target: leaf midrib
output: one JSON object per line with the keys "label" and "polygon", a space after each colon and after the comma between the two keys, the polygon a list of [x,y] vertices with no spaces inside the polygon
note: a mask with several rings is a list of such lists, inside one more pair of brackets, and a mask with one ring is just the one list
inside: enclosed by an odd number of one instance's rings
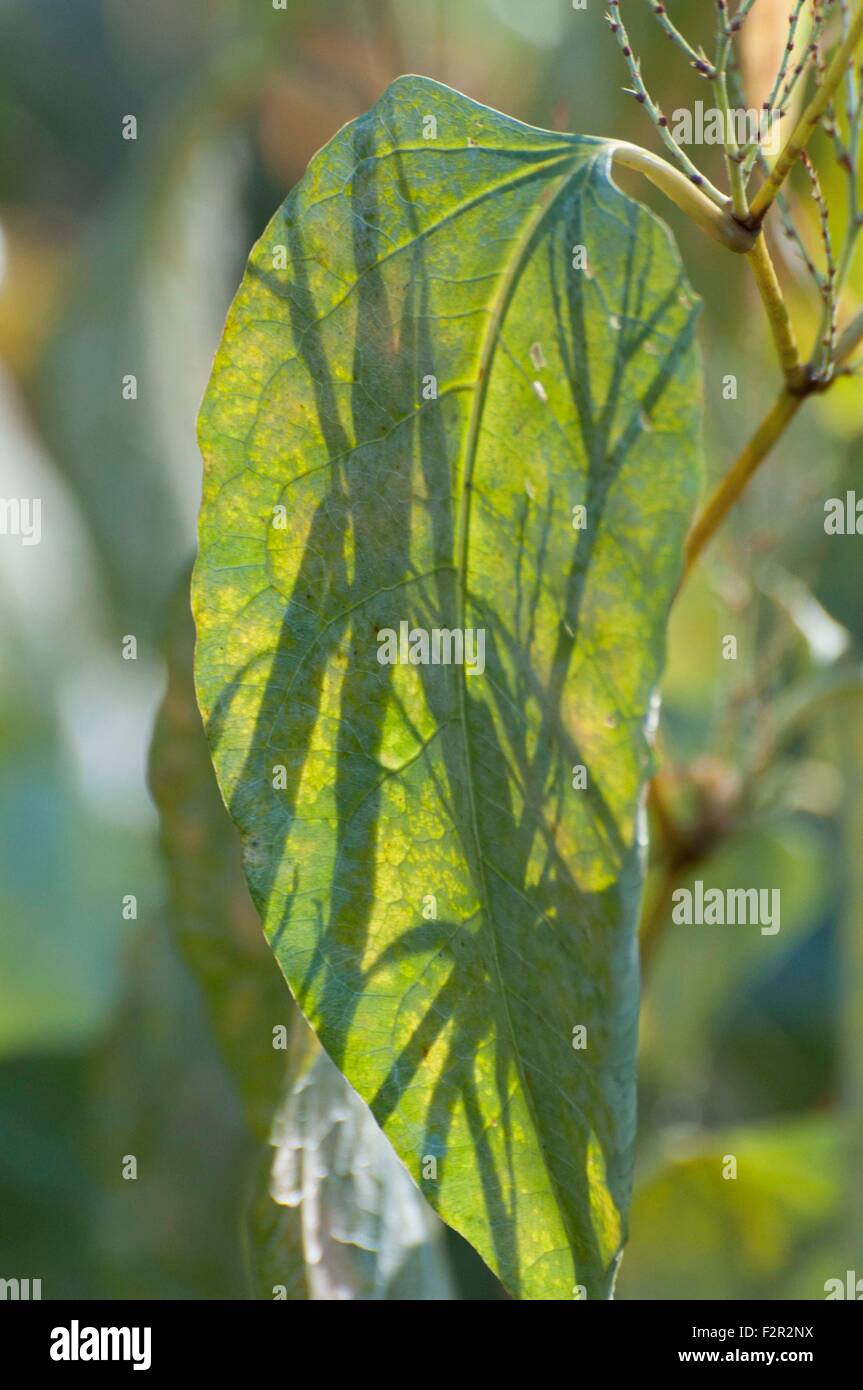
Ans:
{"label": "leaf midrib", "polygon": [[[455,564],[458,576],[458,624],[463,628],[466,610],[467,567],[472,486],[482,418],[501,326],[526,263],[528,251],[539,228],[554,209],[561,194],[566,191],[572,178],[591,164],[595,157],[575,156],[572,167],[552,183],[545,201],[528,221],[503,277],[480,351],[477,390],[469,421],[465,447],[460,503],[456,529]],[[538,1145],[569,1242],[575,1268],[575,1235],[565,1194],[553,1171],[530,1084],[522,1062],[503,977],[498,946],[498,929],[491,909],[483,847],[477,815],[473,763],[466,714],[466,672],[462,667],[457,684],[460,722],[463,738],[470,819],[484,904],[484,913],[489,923],[495,973],[516,1067]]]}

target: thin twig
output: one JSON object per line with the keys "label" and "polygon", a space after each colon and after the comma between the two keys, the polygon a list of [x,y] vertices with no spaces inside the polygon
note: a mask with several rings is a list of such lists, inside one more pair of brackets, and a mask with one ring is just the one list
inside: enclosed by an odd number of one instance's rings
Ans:
{"label": "thin twig", "polygon": [[740,29],[747,16],[756,2],[756,0],[741,0],[741,3],[736,13],[732,22],[732,26],[735,31]]}
{"label": "thin twig", "polygon": [[725,5],[724,0],[716,0],[723,22],[717,42],[717,54],[715,62],[716,76],[715,82],[724,128],[724,154],[735,215],[741,221],[745,221],[748,211],[746,185],[742,164],[742,158],[733,129],[727,72],[734,33],[739,26],[737,17],[729,23],[725,23],[724,16]]}
{"label": "thin twig", "polygon": [[710,498],[693,526],[686,543],[684,580],[690,572],[705,546],[715,533],[743,491],[760,464],[772,449],[798,410],[804,397],[783,389],[773,404],[770,410]]}
{"label": "thin twig", "polygon": [[801,158],[809,178],[813,196],[818,212],[821,234],[825,255],[826,271],[822,288],[824,307],[818,342],[814,356],[816,375],[823,376],[829,373],[835,350],[837,330],[837,301],[836,286],[837,274],[829,225],[829,212],[817,172],[809,155],[804,151]]}
{"label": "thin twig", "polygon": [[863,0],[858,0],[858,5],[848,25],[848,31],[832,58],[821,84],[805,109],[765,182],[752,200],[749,217],[750,225],[755,226],[760,224],[793,166],[802,153],[828,107],[839,84],[843,81],[847,65],[852,58],[863,33]]}
{"label": "thin twig", "polygon": [[[819,296],[823,297],[824,279],[814,263],[804,240],[794,221],[785,194],[780,192],[775,200],[777,212],[785,237],[793,242],[806,269],[815,283]],[[759,150],[759,165],[765,174],[770,170],[763,155]]]}
{"label": "thin twig", "polygon": [[704,176],[682,148],[673,138],[668,128],[668,119],[652,99],[641,75],[640,63],[634,55],[626,28],[620,13],[620,0],[608,0],[612,12],[606,15],[606,19],[626,61],[633,84],[633,89],[627,89],[645,109],[667,148],[694,185],[700,188],[718,207],[724,207],[729,199]]}
{"label": "thin twig", "polygon": [[668,16],[666,6],[653,0],[646,0],[647,4],[670,41],[685,54],[691,65],[699,75],[709,78],[715,77],[715,69],[706,56],[703,51],[697,51],[677,28]]}
{"label": "thin twig", "polygon": [[[787,387],[782,390],[766,416],[729,471],[715,489],[693,526],[686,544],[686,561],[683,579],[690,573],[698,557],[717,530],[762,462],[772,450],[797,412],[806,396],[823,389],[825,384],[810,378],[804,389],[792,393]],[[863,310],[861,310],[839,336],[835,353],[835,364],[842,369],[863,341]]]}
{"label": "thin twig", "polygon": [[[787,78],[790,61],[796,46],[797,29],[806,0],[795,0],[794,8],[789,16],[789,33],[778,71],[765,105],[771,111],[784,105],[789,94],[782,91]],[[792,80],[798,79],[802,74],[806,60],[800,59],[792,73]],[[779,99],[781,91],[784,95]]]}

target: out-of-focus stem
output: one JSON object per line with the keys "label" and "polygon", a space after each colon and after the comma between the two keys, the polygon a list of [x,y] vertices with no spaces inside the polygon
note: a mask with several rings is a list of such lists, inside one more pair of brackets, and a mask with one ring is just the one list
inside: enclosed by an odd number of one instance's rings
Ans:
{"label": "out-of-focus stem", "polygon": [[[686,543],[684,579],[743,491],[750,479],[778,441],[808,395],[824,390],[829,383],[820,382],[801,373],[802,381],[798,388],[793,390],[786,385],[733,465],[712,494],[693,526]],[[863,309],[850,322],[840,336],[836,345],[835,364],[841,367],[863,341]]]}
{"label": "out-of-focus stem", "polygon": [[693,526],[686,543],[684,578],[688,575],[697,559],[745,488],[750,479],[781,436],[802,403],[804,396],[783,389],[752,437],[710,498]]}

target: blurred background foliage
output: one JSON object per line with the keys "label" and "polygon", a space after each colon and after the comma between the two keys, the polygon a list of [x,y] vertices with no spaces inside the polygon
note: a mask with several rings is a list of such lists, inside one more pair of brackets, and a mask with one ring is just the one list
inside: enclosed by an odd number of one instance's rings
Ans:
{"label": "blurred background foliage", "polygon": [[[496,1298],[500,1292],[477,1258],[389,1174],[365,1116],[304,1032],[260,935],[239,873],[237,849],[213,784],[191,696],[191,626],[183,596],[201,479],[193,424],[223,317],[249,247],[313,153],[403,70],[425,73],[534,124],[654,143],[595,1],[577,13],[567,0],[290,1],[285,12],[254,0],[0,0],[0,495],[43,498],[43,543],[0,539],[0,819],[0,1277],[40,1278],[47,1297],[271,1297],[277,1283],[289,1298]],[[646,974],[641,1047],[639,1170],[618,1298],[823,1298],[825,1280],[863,1267],[863,868],[862,588],[857,538],[824,535],[823,501],[855,487],[863,422],[860,380],[807,404],[675,607],[671,625],[644,925]],[[642,185],[627,184],[671,223],[703,305],[707,472],[722,472],[774,393],[778,378],[747,267],[705,240]],[[669,892],[699,877],[715,886],[776,886],[782,893],[782,932],[671,927]],[[631,26],[650,82],[668,111],[704,98],[703,89],[638,5]],[[743,56],[750,91],[761,91],[786,35],[788,0],[759,0]],[[780,245],[781,270],[804,338],[814,332],[818,309],[789,251]],[[711,5],[680,0],[673,12],[693,39],[710,39]],[[838,225],[845,199],[843,177],[822,159],[822,179]],[[791,196],[814,246],[815,214],[798,184]],[[721,637],[738,635],[738,660],[722,661]],[[738,400],[723,400],[723,376],[738,376]],[[123,400],[121,378],[137,376],[138,400]],[[137,142],[120,136],[125,115],[138,117]],[[127,634],[138,638],[137,661],[120,658]],[[138,1181],[123,1180],[124,1156],[137,1156]],[[851,295],[863,297],[863,267],[857,260]],[[737,1156],[738,1179],[723,1178],[726,1155]],[[137,897],[137,918],[122,915],[126,894]],[[271,1047],[277,1026],[286,1028],[286,1051]]]}

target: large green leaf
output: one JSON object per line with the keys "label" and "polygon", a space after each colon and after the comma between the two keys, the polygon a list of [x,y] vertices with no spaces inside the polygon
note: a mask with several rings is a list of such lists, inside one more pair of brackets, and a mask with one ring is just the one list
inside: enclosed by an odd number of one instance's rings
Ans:
{"label": "large green leaf", "polygon": [[[238,838],[220,801],[194,696],[192,674],[192,624],[185,583],[171,612],[166,645],[168,684],[156,724],[150,758],[150,784],[159,810],[169,890],[171,931],[205,998],[213,1030],[240,1097],[249,1130],[262,1149],[249,1217],[249,1262],[256,1292],[271,1300],[276,1286],[292,1298],[443,1299],[451,1296],[440,1223],[434,1218],[363,1103],[322,1051],[299,1014],[266,945],[242,876]],[[284,1028],[289,1044],[285,1050],[274,1048],[274,1029]]]}
{"label": "large green leaf", "polygon": [[[229,318],[199,423],[206,474],[194,590],[198,693],[223,794],[242,835],[247,879],[275,953],[303,1010],[441,1216],[464,1234],[520,1298],[608,1297],[623,1241],[631,1178],[638,987],[634,932],[643,874],[642,787],[649,768],[647,727],[683,539],[698,483],[699,379],[692,333],[696,306],[665,228],[612,185],[605,142],[531,129],[424,78],[402,78],[319,154],[255,247]],[[409,628],[485,630],[485,673],[445,664],[380,664],[378,633]],[[587,768],[587,788],[573,787],[575,765]],[[576,1026],[587,1027],[586,1049],[573,1046]]]}
{"label": "large green leaf", "polygon": [[184,960],[203,993],[216,1040],[239,1093],[247,1126],[260,1144],[265,1144],[289,1073],[284,1050],[273,1048],[273,1030],[280,1027],[288,1034],[295,1027],[296,1009],[261,935],[259,922],[243,879],[238,837],[220,801],[195,700],[192,671],[194,634],[185,582],[174,597],[168,616],[164,646],[168,681],[154,730],[149,759],[149,781],[160,819],[162,852],[168,887],[168,923]]}

